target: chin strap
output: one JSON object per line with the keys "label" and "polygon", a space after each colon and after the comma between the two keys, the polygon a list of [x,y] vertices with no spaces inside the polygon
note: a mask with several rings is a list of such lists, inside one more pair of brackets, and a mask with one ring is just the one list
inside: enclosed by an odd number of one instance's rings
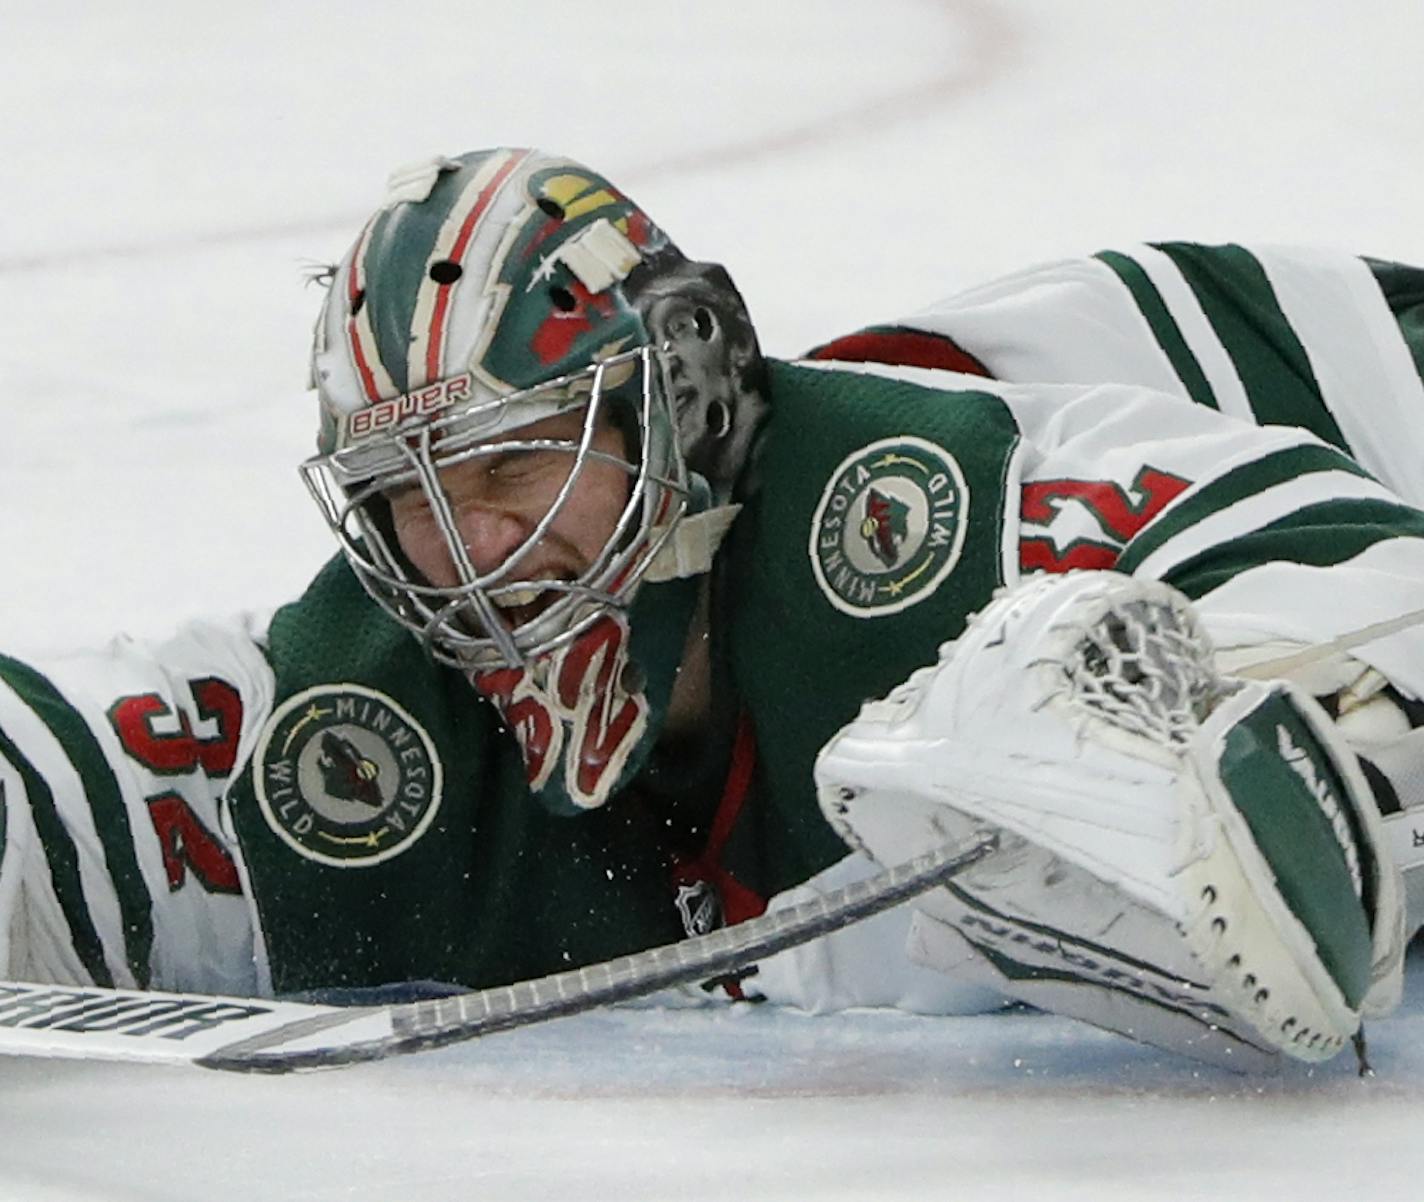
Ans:
{"label": "chin strap", "polygon": [[732,523],[742,508],[740,504],[726,504],[682,517],[647,569],[643,578],[645,582],[654,583],[700,575],[710,571],[717,551]]}

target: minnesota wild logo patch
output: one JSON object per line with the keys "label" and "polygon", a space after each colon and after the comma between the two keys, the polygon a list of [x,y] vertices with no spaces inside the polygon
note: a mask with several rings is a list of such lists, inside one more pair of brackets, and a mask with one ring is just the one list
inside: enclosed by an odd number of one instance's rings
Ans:
{"label": "minnesota wild logo patch", "polygon": [[962,472],[953,455],[929,441],[907,435],[878,440],[848,455],[832,473],[811,522],[809,552],[816,581],[834,608],[858,618],[897,613],[930,596],[958,562],[964,544],[969,496]]}
{"label": "minnesota wild logo patch", "polygon": [[311,687],[285,701],[269,721],[255,753],[253,780],[259,807],[272,830],[298,854],[323,864],[344,868],[365,867],[388,860],[406,850],[426,831],[438,810],[442,795],[442,768],[429,734],[389,697],[356,684]]}

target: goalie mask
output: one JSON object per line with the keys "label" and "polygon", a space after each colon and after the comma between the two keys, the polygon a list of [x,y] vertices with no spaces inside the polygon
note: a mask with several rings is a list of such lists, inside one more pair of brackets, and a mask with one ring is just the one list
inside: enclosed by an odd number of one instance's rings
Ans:
{"label": "goalie mask", "polygon": [[[605,179],[578,164],[530,150],[501,149],[439,159],[394,174],[387,197],[335,272],[316,330],[312,367],[321,410],[319,454],[301,467],[304,478],[365,589],[442,662],[460,668],[499,707],[521,743],[531,784],[559,809],[598,806],[642,761],[671,688],[695,594],[689,578],[705,571],[735,508],[727,506],[762,411],[760,353],[741,299],[720,266],[690,263],[640,209]],[[590,739],[602,748],[585,771]],[[415,539],[410,514],[418,514],[423,537]]]}

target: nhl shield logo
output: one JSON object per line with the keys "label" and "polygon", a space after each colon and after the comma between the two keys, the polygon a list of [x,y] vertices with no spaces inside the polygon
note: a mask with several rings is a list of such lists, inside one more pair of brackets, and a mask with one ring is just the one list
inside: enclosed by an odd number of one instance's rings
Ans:
{"label": "nhl shield logo", "polygon": [[720,898],[716,889],[708,880],[695,880],[678,884],[675,902],[685,933],[689,938],[704,935],[723,926],[724,918]]}
{"label": "nhl shield logo", "polygon": [[834,608],[858,618],[899,612],[931,595],[959,561],[965,536],[969,495],[960,467],[951,454],[927,440],[907,435],[878,440],[847,456],[830,476],[812,520],[809,552],[816,581]]}
{"label": "nhl shield logo", "polygon": [[353,683],[307,689],[287,700],[270,719],[255,753],[253,781],[259,807],[272,830],[303,857],[338,868],[365,867],[386,861],[410,847],[430,826],[442,797],[442,769],[429,734],[389,697]]}

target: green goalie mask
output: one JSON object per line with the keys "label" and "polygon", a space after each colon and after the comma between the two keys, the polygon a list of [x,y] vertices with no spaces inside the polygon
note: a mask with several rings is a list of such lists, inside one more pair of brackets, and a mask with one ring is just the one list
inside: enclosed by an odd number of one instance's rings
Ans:
{"label": "green goalie mask", "polygon": [[[637,628],[667,625],[674,610],[684,630],[690,605],[640,604],[636,621],[629,616],[636,596],[704,572],[735,507],[729,505],[763,409],[760,352],[741,298],[720,266],[690,262],[632,201],[604,178],[575,163],[530,150],[496,149],[420,164],[393,175],[388,195],[333,274],[313,342],[312,373],[320,404],[319,454],[301,467],[304,479],[365,589],[442,662],[459,667],[498,705],[524,747],[532,787],[543,789],[549,764],[580,737],[581,714],[616,712],[621,699],[644,707],[629,732],[656,725],[657,689],[610,684],[610,674],[637,681],[665,675],[669,691],[682,645],[665,632],[632,675],[616,670],[625,655],[638,659]],[[535,456],[564,463],[560,485],[493,564],[473,554],[450,492],[455,469],[484,464],[491,473]],[[580,480],[608,477],[611,466],[627,484],[598,551],[569,571],[551,572],[537,549],[580,503]],[[391,501],[413,489],[437,531],[453,578],[435,581],[417,569],[399,537]],[[579,760],[573,751],[567,800],[582,808],[606,801],[612,780],[641,758],[618,751],[593,787],[573,779]],[[646,745],[630,733],[618,746]]]}
{"label": "green goalie mask", "polygon": [[[366,589],[443,661],[468,669],[518,665],[591,626],[603,612],[626,608],[642,580],[677,571],[671,546],[680,520],[702,505],[700,481],[718,504],[729,494],[760,412],[760,355],[741,300],[719,266],[690,263],[640,209],[606,179],[576,164],[529,150],[500,149],[435,160],[394,174],[387,198],[335,272],[316,332],[312,370],[321,408],[320,454],[302,466],[305,479]],[[569,455],[567,487],[498,567],[477,573],[459,538],[440,483],[441,468],[463,461],[555,449]],[[588,466],[593,429],[608,419],[625,432],[628,503],[599,556],[573,580],[527,579],[519,571]],[[393,537],[386,497],[411,485],[424,490],[447,535],[459,584],[435,586],[415,573]],[[523,427],[575,409],[585,415],[583,437],[554,444],[520,438]]]}

